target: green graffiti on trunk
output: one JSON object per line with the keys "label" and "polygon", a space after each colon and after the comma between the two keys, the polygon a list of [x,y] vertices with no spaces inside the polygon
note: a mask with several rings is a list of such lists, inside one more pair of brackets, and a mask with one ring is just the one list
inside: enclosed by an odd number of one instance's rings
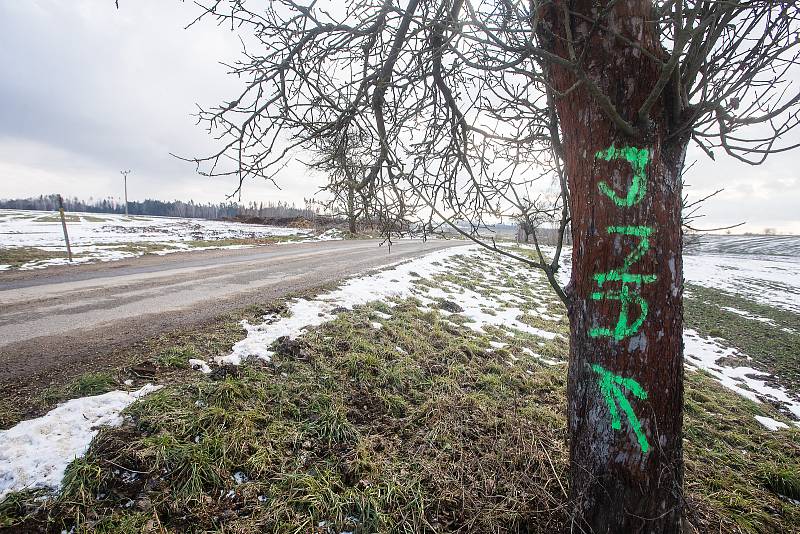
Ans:
{"label": "green graffiti on trunk", "polygon": [[630,403],[625,396],[621,388],[627,389],[638,399],[645,400],[648,396],[637,381],[617,375],[594,363],[591,368],[600,376],[599,383],[600,389],[608,406],[611,416],[613,429],[621,431],[621,418],[617,407],[617,403],[627,417],[630,425],[637,437],[640,446],[643,453],[647,453],[650,447],[639,421]]}
{"label": "green graffiti on trunk", "polygon": [[[594,327],[589,329],[589,337],[609,337],[619,342],[637,333],[648,314],[648,303],[640,294],[642,287],[657,280],[657,275],[632,273],[633,266],[643,258],[650,249],[650,238],[656,233],[652,226],[607,226],[606,231],[608,235],[630,236],[638,241],[624,258],[621,266],[608,271],[594,274],[593,278],[600,290],[590,293],[591,300],[614,300],[619,302],[620,308],[618,319],[613,328]],[[622,377],[594,363],[591,367],[599,376],[599,386],[610,412],[613,429],[620,430],[622,423],[620,409],[626,415],[643,453],[647,453],[650,446],[633,409],[622,389],[629,390],[637,399],[647,399],[647,394],[636,380]],[[599,190],[621,208],[631,207],[642,201],[646,193],[646,170],[651,154],[650,150],[631,147],[616,148],[612,146],[597,152],[595,157],[606,161],[625,159],[633,169],[633,179],[624,198],[620,196],[605,182],[598,182]],[[632,305],[638,307],[639,315],[630,322]],[[604,288],[604,284],[619,282],[619,287],[614,289]]]}
{"label": "green graffiti on trunk", "polygon": [[641,239],[638,244],[626,257],[623,262],[623,267],[619,269],[614,269],[605,273],[597,273],[593,275],[599,286],[602,287],[606,281],[621,281],[624,283],[635,283],[638,285],[645,283],[653,283],[656,279],[656,274],[648,275],[630,274],[630,269],[633,264],[641,259],[649,249],[649,237],[654,231],[653,227],[643,226],[611,226],[607,228],[607,233],[612,234],[618,234],[641,237]]}
{"label": "green graffiti on trunk", "polygon": [[[633,293],[627,284],[635,284],[637,292],[641,285],[654,282],[658,277],[654,274],[636,274],[630,273],[631,267],[644,256],[649,249],[649,236],[654,233],[654,228],[646,226],[611,226],[606,229],[609,234],[618,234],[639,237],[640,241],[624,259],[622,267],[601,273],[596,273],[592,276],[601,289],[606,282],[622,282],[622,287],[618,290],[611,290],[604,292],[593,292],[590,297],[594,300],[618,300],[621,306],[617,322],[613,331],[608,328],[592,328],[589,332],[590,337],[612,337],[618,341],[637,333],[647,315],[648,307],[647,302],[637,293]],[[640,314],[636,320],[629,324],[629,309],[632,304],[636,304],[640,309]]]}
{"label": "green graffiti on trunk", "polygon": [[[620,310],[617,322],[613,331],[608,328],[592,328],[589,332],[590,337],[613,337],[616,341],[620,341],[635,334],[641,326],[647,315],[648,309],[648,305],[646,301],[636,293],[632,293],[628,285],[623,285],[619,290],[611,290],[604,292],[593,292],[590,297],[594,300],[616,300],[620,301]],[[629,309],[632,304],[636,304],[640,309],[640,313],[636,320],[629,324]]]}
{"label": "green graffiti on trunk", "polygon": [[643,199],[646,192],[646,167],[650,159],[650,151],[647,149],[641,149],[634,147],[625,147],[617,149],[613,145],[607,149],[596,152],[595,157],[606,161],[610,161],[616,159],[624,159],[630,164],[634,171],[632,182],[624,198],[620,197],[606,182],[599,182],[598,186],[601,192],[610,198],[617,206],[624,207],[629,207],[639,202]]}

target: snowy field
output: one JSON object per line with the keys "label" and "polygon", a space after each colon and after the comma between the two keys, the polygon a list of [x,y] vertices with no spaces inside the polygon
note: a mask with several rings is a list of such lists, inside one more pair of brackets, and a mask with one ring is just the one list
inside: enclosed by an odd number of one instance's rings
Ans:
{"label": "snowy field", "polygon": [[800,313],[800,236],[706,236],[684,256],[684,269],[687,282],[730,292],[762,304],[778,307],[796,313]]}
{"label": "snowy field", "polygon": [[694,246],[689,247],[688,254],[698,254],[737,255],[788,256],[796,259],[800,257],[800,236],[786,235],[775,236],[759,235],[702,235]]}
{"label": "snowy field", "polygon": [[[138,256],[146,253],[163,254],[183,251],[222,248],[245,248],[257,246],[253,244],[230,244],[230,240],[253,240],[271,238],[294,241],[322,240],[340,238],[336,230],[317,235],[311,230],[198,219],[145,216],[130,216],[96,213],[67,213],[67,225],[75,263],[86,263],[117,260]],[[64,254],[65,246],[61,222],[57,212],[10,210],[0,210],[0,249],[34,248],[47,253]],[[33,269],[68,263],[67,258],[58,257],[29,261],[18,267],[23,270]],[[0,271],[12,268],[0,262]]]}
{"label": "snowy field", "polygon": [[[565,365],[567,322],[561,305],[542,274],[471,245],[444,250],[348,280],[336,289],[312,298],[291,299],[286,314],[264,316],[260,323],[242,322],[246,335],[228,352],[211,361],[190,360],[191,367],[208,374],[217,365],[237,365],[247,358],[271,359],[273,343],[284,336],[293,339],[333,318],[344,310],[380,301],[382,310],[370,310],[371,326],[380,330],[398,301],[414,297],[421,310],[435,309],[458,327],[471,329],[490,338],[495,350],[514,344],[547,365]],[[55,487],[70,460],[84,453],[100,424],[119,424],[121,409],[150,389],[133,392],[116,391],[102,396],[70,401],[39,418],[0,432],[0,499],[8,492],[33,487]],[[800,312],[798,257],[773,253],[724,253],[701,251],[686,258],[685,278],[692,284],[721,289],[796,313]],[[687,370],[703,369],[728,388],[764,407],[755,418],[767,429],[778,432],[792,425],[800,426],[800,392],[784,389],[769,375],[754,368],[730,365],[726,362],[748,360],[749,356],[715,338],[704,337],[688,327],[684,334]],[[747,317],[761,324],[768,324],[769,318]],[[73,416],[85,406],[90,415]],[[506,362],[509,366],[520,365],[513,356]]]}

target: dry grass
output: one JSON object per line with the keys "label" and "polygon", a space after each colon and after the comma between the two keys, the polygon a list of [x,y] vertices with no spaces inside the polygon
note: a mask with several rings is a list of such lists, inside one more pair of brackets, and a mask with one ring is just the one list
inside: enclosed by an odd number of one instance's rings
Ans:
{"label": "dry grass", "polygon": [[24,247],[0,248],[0,265],[10,265],[12,269],[18,268],[26,263],[67,257],[66,251],[48,251],[32,247]]}
{"label": "dry grass", "polygon": [[[250,362],[238,368],[221,368],[208,377],[178,369],[188,356],[207,358],[225,351],[242,330],[233,319],[215,331],[168,336],[151,347],[151,358],[180,377],[174,384],[130,406],[124,426],[101,431],[86,457],[71,464],[59,496],[38,502],[34,493],[15,494],[0,505],[0,523],[12,531],[139,532],[275,532],[320,534],[390,532],[553,533],[570,527],[565,420],[565,365],[546,366],[522,349],[529,347],[550,360],[564,360],[567,350],[565,338],[550,340],[490,327],[483,336],[463,326],[464,316],[421,310],[414,298],[359,308],[295,340],[279,340],[272,363]],[[774,408],[742,399],[701,372],[687,372],[685,426],[687,518],[690,532],[759,533],[797,532],[800,520],[800,482],[800,429],[769,433],[753,417],[756,413],[781,418]],[[447,291],[457,291],[453,284],[483,292],[491,289],[469,278],[475,267],[459,261],[446,273],[418,285],[437,284]],[[546,308],[553,316],[562,312],[554,298],[529,281],[510,279],[504,285],[527,300],[525,306]],[[565,332],[565,320],[547,321],[526,309],[526,322],[547,330]],[[450,302],[441,298],[438,308],[457,312]]]}
{"label": "dry grass", "polygon": [[[166,530],[175,531],[225,529],[236,532],[417,532],[428,531],[468,532],[550,532],[565,521],[563,485],[565,454],[560,391],[565,388],[562,372],[529,359],[510,369],[505,351],[491,351],[487,340],[455,328],[436,313],[420,313],[411,302],[397,307],[381,331],[370,328],[370,309],[344,315],[296,344],[286,344],[270,366],[248,365],[227,376],[162,390],[129,408],[130,424],[100,433],[87,457],[71,465],[62,495],[26,523],[98,531],[121,529],[122,524],[139,526],[136,516],[157,517]],[[248,481],[237,485],[232,477],[240,471]]]}
{"label": "dry grass", "polygon": [[[253,363],[163,390],[131,406],[127,425],[101,432],[86,458],[72,463],[59,498],[36,505],[28,494],[16,495],[1,507],[0,520],[21,528],[67,530],[76,525],[76,532],[359,532],[558,532],[568,525],[564,404],[564,366],[545,366],[521,351],[520,341],[501,349],[491,349],[488,336],[478,336],[433,312],[422,313],[411,299],[392,308],[378,306],[393,317],[379,320],[370,307],[347,313],[296,342],[281,342],[277,357],[268,365]],[[800,456],[796,431],[770,434],[754,421],[755,405],[724,390],[699,372],[687,377],[687,486],[690,518],[697,532],[789,532],[800,522],[800,508],[779,495],[796,496]],[[378,320],[384,324],[378,331],[369,324]],[[510,354],[520,359],[512,367],[508,363]]]}

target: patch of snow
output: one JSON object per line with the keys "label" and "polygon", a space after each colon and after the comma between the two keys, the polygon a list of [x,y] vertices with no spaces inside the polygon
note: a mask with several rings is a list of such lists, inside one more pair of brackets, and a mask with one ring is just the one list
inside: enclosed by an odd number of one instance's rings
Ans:
{"label": "patch of snow", "polygon": [[322,233],[316,236],[316,240],[324,241],[333,240],[340,240],[344,239],[343,232],[337,228],[333,228]]}
{"label": "patch of snow", "polygon": [[695,330],[685,329],[683,337],[685,362],[687,366],[702,369],[712,375],[724,386],[747,398],[756,402],[762,402],[761,396],[785,407],[796,419],[800,419],[800,400],[790,394],[785,389],[767,384],[770,375],[749,367],[730,367],[717,362],[726,357],[746,358],[746,356],[735,349],[723,346],[712,338],[702,338]]}
{"label": "patch of snow", "polygon": [[505,292],[495,297],[499,300],[512,303],[524,303],[525,299],[516,295],[511,294],[507,292]]}
{"label": "patch of snow", "polygon": [[757,257],[703,254],[703,255],[684,255],[684,275],[685,281],[706,287],[720,289],[752,300],[767,305],[784,309],[796,313],[800,313],[800,258],[761,256]]}
{"label": "patch of snow", "polygon": [[749,312],[735,308],[731,307],[721,307],[720,309],[736,314],[749,319],[773,325],[775,324],[773,320],[768,318],[753,314]]}
{"label": "patch of snow", "polygon": [[704,235],[689,249],[689,253],[740,255],[750,256],[755,255],[773,255],[795,257],[800,257],[800,236],[792,235]]}
{"label": "patch of snow", "polygon": [[70,462],[84,454],[101,426],[119,426],[122,422],[121,411],[136,400],[162,387],[148,384],[134,392],[114,391],[100,395],[80,398],[67,401],[41,417],[21,422],[8,430],[0,431],[0,502],[8,493],[33,488],[59,488],[66,468]]}
{"label": "patch of snow", "polygon": [[[471,263],[487,259],[485,253],[475,245],[464,245],[434,252],[373,274],[350,279],[337,289],[310,299],[297,299],[289,303],[289,315],[276,320],[270,318],[259,324],[252,324],[243,320],[242,325],[248,334],[244,339],[236,343],[229,355],[215,358],[216,363],[238,365],[246,358],[253,357],[269,360],[273,354],[269,348],[279,337],[286,336],[293,340],[308,328],[318,326],[333,319],[340,310],[377,301],[385,302],[394,297],[415,297],[421,302],[420,310],[432,309],[439,298],[445,298],[462,308],[460,314],[466,318],[465,326],[479,333],[484,333],[486,327],[520,330],[545,339],[554,339],[559,334],[531,326],[521,321],[524,312],[520,309],[454,284],[452,293],[446,293],[439,287],[415,284],[424,279],[430,280],[437,274],[449,272],[456,257],[466,256]],[[538,276],[522,266],[507,266],[511,276]],[[500,267],[489,265],[483,276],[483,281],[500,278],[492,274],[494,270]],[[489,293],[501,294],[502,290]]]}
{"label": "patch of snow", "polygon": [[374,301],[386,300],[391,297],[410,296],[413,278],[409,271],[426,270],[432,272],[437,270],[431,263],[463,252],[465,247],[456,247],[432,253],[374,274],[351,279],[337,289],[310,299],[296,299],[289,304],[289,315],[276,321],[269,320],[255,325],[245,321],[241,323],[248,335],[234,345],[231,354],[216,358],[216,363],[238,365],[244,358],[255,357],[269,361],[273,354],[269,349],[270,345],[280,337],[285,336],[294,339],[303,333],[307,328],[317,326],[334,319],[339,309],[348,309]]}
{"label": "patch of snow", "polygon": [[778,429],[789,428],[789,425],[769,417],[761,416],[754,416],[756,420],[760,423],[766,428],[771,431],[777,431]]}
{"label": "patch of snow", "polygon": [[[257,245],[229,245],[194,247],[189,242],[199,240],[210,241],[274,237],[294,237],[298,240],[305,238],[312,241],[337,239],[336,235],[327,233],[314,237],[312,230],[280,227],[211,220],[173,217],[129,217],[119,214],[68,213],[69,218],[79,217],[79,221],[67,223],[73,254],[78,255],[71,264],[113,261],[143,255],[142,251],[120,250],[131,244],[163,245],[162,249],[153,253],[161,255],[188,250],[195,250],[251,248]],[[65,250],[61,223],[56,212],[9,210],[0,210],[0,242],[5,248],[31,247],[49,251],[61,252]],[[65,257],[25,263],[20,269],[24,270],[39,269],[54,265],[66,265],[70,263]]]}
{"label": "patch of snow", "polygon": [[207,362],[201,359],[189,359],[188,363],[191,368],[195,370],[198,370],[205,374],[210,374],[212,371]]}
{"label": "patch of snow", "polygon": [[556,365],[568,363],[565,361],[559,361],[550,359],[543,356],[526,347],[521,350],[527,354],[534,357],[543,363],[550,365]]}

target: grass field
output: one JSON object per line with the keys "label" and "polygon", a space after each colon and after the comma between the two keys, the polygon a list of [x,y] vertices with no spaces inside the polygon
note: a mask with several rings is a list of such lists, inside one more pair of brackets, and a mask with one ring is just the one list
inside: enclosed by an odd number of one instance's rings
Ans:
{"label": "grass field", "polygon": [[[343,237],[334,232],[320,233],[308,230],[199,219],[164,217],[142,217],[113,214],[96,214],[79,213],[66,215],[66,220],[75,263],[89,263],[101,261],[112,261],[149,254],[164,254],[183,251],[219,248],[246,248],[290,241],[339,239]],[[57,213],[13,210],[0,210],[0,270],[22,270],[39,269],[68,263],[60,218]]]}
{"label": "grass field", "polygon": [[[232,317],[211,328],[150,340],[138,352],[156,370],[146,379],[123,369],[99,372],[47,392],[38,400],[43,407],[63,399],[104,392],[132,376],[131,389],[153,379],[165,387],[127,407],[121,425],[99,431],[85,456],[68,465],[60,492],[43,489],[11,493],[0,505],[0,523],[10,531],[139,532],[482,532],[556,532],[569,527],[565,408],[567,325],[563,309],[542,277],[483,253],[462,251],[408,264],[315,296],[282,301]],[[686,370],[685,437],[687,520],[694,532],[797,532],[800,520],[800,431],[785,404],[747,399],[702,370]],[[776,385],[797,396],[797,314],[746,300],[720,289],[693,285],[686,303],[687,327],[749,357],[746,363],[771,376]],[[245,317],[248,335],[272,341],[268,351],[249,359],[241,350],[239,366],[216,366],[246,336],[240,318]],[[298,332],[285,327],[302,310],[325,313],[324,319]],[[375,287],[380,300],[346,299],[342,292]],[[210,375],[188,368],[188,359],[210,362]],[[782,422],[788,427],[770,432],[755,416]],[[741,362],[721,361],[718,365],[733,368]]]}

